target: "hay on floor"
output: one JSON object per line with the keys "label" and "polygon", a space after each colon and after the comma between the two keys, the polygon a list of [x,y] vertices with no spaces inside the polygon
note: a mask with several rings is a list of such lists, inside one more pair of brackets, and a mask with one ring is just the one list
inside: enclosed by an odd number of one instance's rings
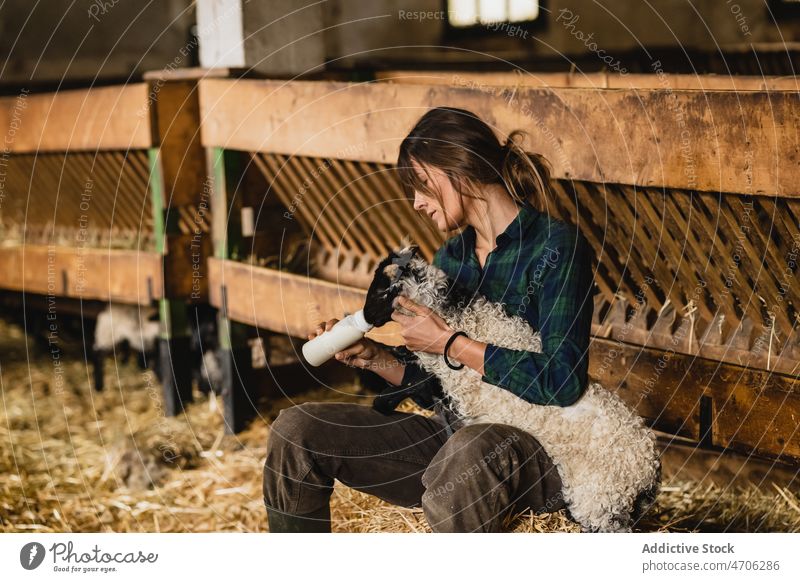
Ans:
{"label": "hay on floor", "polygon": [[[335,400],[368,404],[370,400],[357,385],[320,388],[294,398],[270,401],[247,430],[237,435],[225,435],[220,407],[214,397],[197,400],[178,418],[164,418],[159,385],[152,372],[139,370],[134,364],[108,365],[106,390],[98,394],[90,388],[91,369],[80,353],[60,356],[58,365],[49,352],[34,346],[19,327],[0,322],[0,532],[212,532],[229,531],[260,532],[268,529],[261,494],[262,467],[270,423],[281,408],[304,401]],[[641,531],[800,531],[800,497],[796,491],[782,490],[766,492],[755,489],[699,488],[691,483],[672,483],[665,487],[655,507],[638,526]],[[421,509],[396,507],[336,482],[331,504],[334,532],[430,532]],[[562,512],[534,515],[529,512],[507,518],[507,529],[520,532],[574,532],[579,530]],[[402,409],[428,414],[406,400]]]}

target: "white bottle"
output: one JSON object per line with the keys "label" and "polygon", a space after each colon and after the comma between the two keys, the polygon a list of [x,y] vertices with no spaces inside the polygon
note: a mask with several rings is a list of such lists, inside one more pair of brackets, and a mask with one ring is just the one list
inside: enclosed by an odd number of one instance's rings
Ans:
{"label": "white bottle", "polygon": [[310,365],[317,367],[330,359],[338,352],[351,346],[362,338],[374,326],[366,321],[362,309],[346,317],[338,322],[329,330],[305,343],[302,348],[303,355]]}

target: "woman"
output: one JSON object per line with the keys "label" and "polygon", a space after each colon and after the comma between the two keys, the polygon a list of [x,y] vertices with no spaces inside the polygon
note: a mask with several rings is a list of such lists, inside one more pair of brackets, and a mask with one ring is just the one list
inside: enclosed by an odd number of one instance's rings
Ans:
{"label": "woman", "polygon": [[[334,480],[397,505],[421,507],[431,528],[436,532],[498,531],[509,511],[554,511],[564,506],[559,475],[548,455],[531,435],[507,425],[483,423],[465,425],[444,406],[439,381],[415,363],[414,350],[441,354],[454,332],[437,314],[403,297],[397,302],[414,314],[410,317],[395,311],[393,319],[401,325],[405,347],[392,348],[366,338],[335,356],[344,363],[376,373],[388,384],[371,407],[347,403],[306,403],[281,411],[272,426],[264,472],[264,497],[271,531],[330,531],[329,499]],[[592,316],[592,258],[589,246],[576,228],[548,216],[544,210],[550,201],[550,183],[546,164],[540,156],[528,154],[517,145],[515,131],[502,146],[491,128],[471,112],[451,108],[435,108],[424,115],[399,147],[398,175],[417,212],[426,213],[443,233],[464,227],[460,234],[449,238],[437,252],[433,262],[469,290],[506,304],[507,310],[525,317],[542,336],[542,353],[509,350],[460,335],[449,346],[447,356],[479,372],[485,381],[506,389],[532,403],[566,406],[577,400],[587,386],[589,336]],[[393,410],[406,396],[437,413],[431,417]],[[309,340],[334,325],[334,318],[309,334]]]}

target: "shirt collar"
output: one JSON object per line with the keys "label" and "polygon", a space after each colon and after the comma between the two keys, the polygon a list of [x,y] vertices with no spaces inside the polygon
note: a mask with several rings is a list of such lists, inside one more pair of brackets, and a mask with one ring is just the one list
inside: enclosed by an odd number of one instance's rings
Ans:
{"label": "shirt collar", "polygon": [[[527,199],[520,205],[518,214],[505,230],[496,237],[496,243],[498,247],[503,245],[507,241],[519,239],[526,233],[539,215],[538,210]],[[473,226],[469,225],[461,231],[460,239],[462,252],[467,249],[474,249],[475,245],[475,231]]]}
{"label": "shirt collar", "polygon": [[537,217],[539,213],[527,199],[521,204],[519,212],[513,221],[509,225],[504,232],[498,235],[496,241],[499,245],[502,240],[509,239],[509,240],[520,239],[527,232]]}

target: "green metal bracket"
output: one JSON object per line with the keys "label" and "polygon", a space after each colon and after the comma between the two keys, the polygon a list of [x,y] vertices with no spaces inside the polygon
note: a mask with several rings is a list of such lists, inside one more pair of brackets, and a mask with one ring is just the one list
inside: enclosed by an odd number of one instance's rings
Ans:
{"label": "green metal bracket", "polygon": [[[236,200],[236,193],[243,170],[242,153],[214,147],[213,153],[214,195],[212,218],[214,222],[212,230],[214,238],[214,256],[219,259],[237,260],[242,243],[241,227],[240,200]],[[221,291],[222,299],[218,327],[220,344],[223,349],[231,349],[246,346],[247,336],[247,326],[230,320],[227,316],[227,300],[224,286]]]}
{"label": "green metal bracket", "polygon": [[156,252],[163,255],[165,248],[165,237],[166,235],[164,217],[164,186],[159,154],[159,148],[148,148],[149,174],[149,184],[151,196],[151,205],[153,220],[153,234],[155,238],[155,242]]}
{"label": "green metal bracket", "polygon": [[215,258],[239,260],[242,246],[241,223],[241,216],[239,210],[242,201],[236,199],[236,194],[242,170],[241,153],[220,148],[213,148],[214,200],[212,218],[214,222],[213,233],[214,254]]}

